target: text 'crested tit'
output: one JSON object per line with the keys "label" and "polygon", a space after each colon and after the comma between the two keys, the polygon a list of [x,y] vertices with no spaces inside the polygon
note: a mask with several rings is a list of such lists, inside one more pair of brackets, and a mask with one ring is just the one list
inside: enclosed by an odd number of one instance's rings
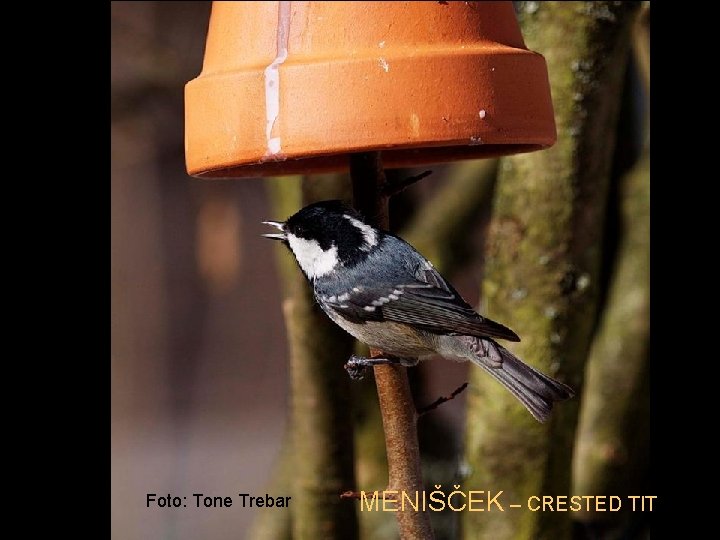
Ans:
{"label": "text 'crested tit'", "polygon": [[572,389],[526,364],[494,340],[520,341],[512,330],[476,313],[422,255],[400,238],[368,225],[358,213],[337,201],[324,201],[307,206],[283,222],[264,222],[279,229],[279,233],[263,236],[283,241],[293,253],[302,271],[313,287],[315,297],[322,309],[333,321],[360,341],[395,357],[384,359],[351,359],[349,366],[358,370],[375,364],[397,362],[414,366],[421,358],[435,354],[460,360],[469,360],[486,370],[501,383],[541,422],[547,421],[554,402],[567,399],[575,395]]}

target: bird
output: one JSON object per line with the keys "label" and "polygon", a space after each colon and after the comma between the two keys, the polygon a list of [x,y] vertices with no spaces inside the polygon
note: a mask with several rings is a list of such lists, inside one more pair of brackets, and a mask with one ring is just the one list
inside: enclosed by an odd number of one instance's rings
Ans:
{"label": "bird", "polygon": [[344,366],[352,378],[361,378],[364,369],[381,364],[398,364],[409,367],[431,356],[439,356],[459,361],[469,361],[485,370],[515,396],[539,422],[547,422],[555,403],[575,396],[573,389],[525,363],[497,341],[520,342],[519,336],[509,328],[477,313],[427,259],[400,237],[372,226],[356,211],[339,200],[313,202],[283,221],[262,222],[280,231],[262,236],[280,241],[291,251],[300,269],[312,287],[315,300],[330,319],[358,340],[383,352],[387,358],[364,358],[353,355]]}

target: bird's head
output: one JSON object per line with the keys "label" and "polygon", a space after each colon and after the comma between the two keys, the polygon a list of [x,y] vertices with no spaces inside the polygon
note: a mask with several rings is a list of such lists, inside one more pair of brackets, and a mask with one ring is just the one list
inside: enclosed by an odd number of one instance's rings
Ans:
{"label": "bird's head", "polygon": [[278,229],[280,233],[264,234],[264,237],[283,241],[293,253],[304,274],[311,280],[331,273],[340,265],[351,266],[364,259],[370,251],[376,247],[381,240],[382,232],[364,222],[362,217],[354,210],[336,200],[318,202],[305,207],[289,218],[285,222],[269,221],[263,222]]}

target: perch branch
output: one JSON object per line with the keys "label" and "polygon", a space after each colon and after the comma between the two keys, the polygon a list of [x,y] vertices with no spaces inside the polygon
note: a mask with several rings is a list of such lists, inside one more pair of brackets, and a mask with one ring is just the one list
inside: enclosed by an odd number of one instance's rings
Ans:
{"label": "perch branch", "polygon": [[[417,433],[417,414],[412,397],[405,367],[394,365],[374,366],[374,373],[385,434],[386,449],[388,462],[388,488],[413,494],[423,489],[421,474],[419,447]],[[353,205],[370,222],[382,229],[388,229],[388,197],[384,195],[385,177],[379,151],[351,155],[350,160],[350,171],[353,193]],[[401,539],[413,539],[428,540],[434,538],[427,512],[398,509],[396,515]],[[382,355],[381,351],[371,349],[371,355]]]}
{"label": "perch branch", "polygon": [[[400,232],[400,236],[409,242],[432,261],[436,268],[450,279],[469,263],[473,255],[473,244],[482,219],[489,211],[497,169],[497,158],[457,162],[448,167],[437,187]],[[359,486],[377,486],[388,480],[388,470],[385,449],[385,439],[374,380],[370,377],[354,386],[359,395],[353,399],[359,413],[355,432],[357,481]],[[423,469],[423,481],[426,486],[444,482],[455,465],[455,452],[447,443],[453,429],[434,414],[424,417],[418,433]],[[361,537],[382,540],[397,540],[393,515],[382,512],[360,512]],[[456,530],[454,517],[441,513],[433,516],[433,528],[436,535],[441,538],[444,531]],[[411,385],[422,389],[427,366],[420,365],[415,371]],[[367,357],[367,350],[361,353]]]}

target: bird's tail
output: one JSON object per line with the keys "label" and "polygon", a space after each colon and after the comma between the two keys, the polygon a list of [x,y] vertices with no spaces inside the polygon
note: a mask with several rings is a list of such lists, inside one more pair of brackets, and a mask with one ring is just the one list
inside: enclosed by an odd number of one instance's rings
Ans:
{"label": "bird's tail", "polygon": [[574,396],[574,390],[568,386],[544,374],[520,360],[509,351],[492,340],[488,339],[465,337],[476,341],[472,345],[472,350],[477,353],[470,359],[476,364],[483,368],[507,388],[529,411],[539,422],[545,422],[549,417],[554,402],[568,399]]}

